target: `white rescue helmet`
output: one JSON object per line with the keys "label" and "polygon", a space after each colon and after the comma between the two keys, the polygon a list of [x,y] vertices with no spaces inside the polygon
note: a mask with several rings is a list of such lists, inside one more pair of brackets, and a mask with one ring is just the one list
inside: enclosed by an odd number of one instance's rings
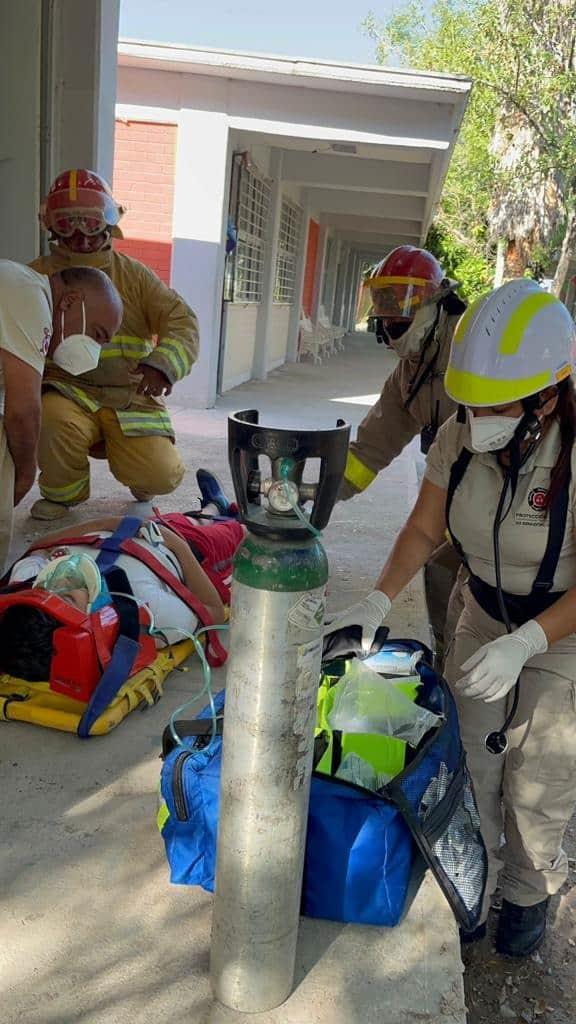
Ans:
{"label": "white rescue helmet", "polygon": [[453,337],[449,362],[444,379],[446,392],[457,404],[475,407],[489,407],[509,404],[535,394],[567,378],[573,371],[576,364],[576,326],[567,308],[559,299],[545,291],[534,280],[518,279],[508,282],[497,289],[475,300],[459,320]]}

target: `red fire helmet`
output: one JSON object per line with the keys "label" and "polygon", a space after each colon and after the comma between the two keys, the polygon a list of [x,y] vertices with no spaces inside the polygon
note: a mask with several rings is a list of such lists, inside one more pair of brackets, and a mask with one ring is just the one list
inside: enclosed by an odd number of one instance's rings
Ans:
{"label": "red fire helmet", "polygon": [[384,259],[372,268],[363,281],[361,293],[361,316],[369,315],[382,317],[389,321],[411,321],[417,309],[438,290],[444,278],[444,273],[437,259],[428,251],[407,245],[396,248]]}

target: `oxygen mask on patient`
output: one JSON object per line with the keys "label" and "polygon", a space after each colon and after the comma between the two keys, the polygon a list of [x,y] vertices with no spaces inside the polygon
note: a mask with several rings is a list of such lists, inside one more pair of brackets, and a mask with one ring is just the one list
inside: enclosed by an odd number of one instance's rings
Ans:
{"label": "oxygen mask on patient", "polygon": [[[39,573],[34,583],[34,588],[41,588],[60,597],[79,608],[93,613],[112,601],[106,582],[102,577],[97,564],[91,556],[82,553],[62,556],[48,562]],[[87,596],[85,607],[82,596],[85,592]]]}

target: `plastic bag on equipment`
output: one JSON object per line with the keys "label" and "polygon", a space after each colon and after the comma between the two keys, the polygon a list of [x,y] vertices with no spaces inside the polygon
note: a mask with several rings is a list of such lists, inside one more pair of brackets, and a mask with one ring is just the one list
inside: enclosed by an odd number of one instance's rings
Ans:
{"label": "plastic bag on equipment", "polygon": [[[350,733],[380,734],[405,741],[415,747],[426,733],[440,722],[440,717],[432,712],[413,703],[392,680],[384,678],[357,658],[352,661],[349,671],[334,688],[335,692],[333,706],[327,718],[330,729]],[[410,681],[403,677],[402,684]]]}
{"label": "plastic bag on equipment", "polygon": [[378,773],[370,763],[355,753],[349,753],[343,759],[336,773],[335,777],[362,787],[373,792],[377,791],[388,783],[391,777],[384,773]]}

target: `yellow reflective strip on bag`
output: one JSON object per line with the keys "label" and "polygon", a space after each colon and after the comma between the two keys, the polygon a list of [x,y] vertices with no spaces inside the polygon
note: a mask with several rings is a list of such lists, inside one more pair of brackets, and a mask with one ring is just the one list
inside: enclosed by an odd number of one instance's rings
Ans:
{"label": "yellow reflective strip on bag", "polygon": [[346,466],[344,475],[346,480],[359,491],[365,490],[373,481],[376,478],[377,474],[362,463],[360,459],[352,452],[348,452]]}
{"label": "yellow reflective strip on bag", "polygon": [[161,834],[166,823],[170,817],[170,812],[166,803],[167,802],[163,800],[159,807],[157,815],[157,828]]}
{"label": "yellow reflective strip on bag", "polygon": [[532,318],[545,307],[558,301],[555,296],[545,292],[541,292],[526,296],[512,313],[503,331],[498,351],[502,355],[516,355],[521,346],[525,331]]}
{"label": "yellow reflective strip on bag", "polygon": [[519,378],[512,380],[495,379],[477,375],[448,366],[444,380],[445,388],[449,396],[457,403],[469,406],[495,406],[509,404],[543,389],[552,383],[551,376],[548,371],[525,378]]}

